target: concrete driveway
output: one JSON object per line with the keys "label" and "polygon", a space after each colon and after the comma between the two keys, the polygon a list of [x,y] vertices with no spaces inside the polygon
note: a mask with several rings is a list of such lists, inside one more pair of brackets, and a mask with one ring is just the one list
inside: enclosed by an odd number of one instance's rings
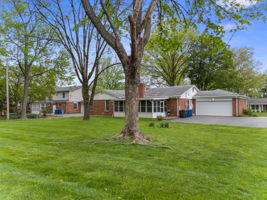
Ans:
{"label": "concrete driveway", "polygon": [[187,118],[178,118],[170,121],[172,121],[188,123],[205,124],[222,125],[246,127],[267,128],[267,117],[229,117],[211,116],[193,116],[195,117]]}

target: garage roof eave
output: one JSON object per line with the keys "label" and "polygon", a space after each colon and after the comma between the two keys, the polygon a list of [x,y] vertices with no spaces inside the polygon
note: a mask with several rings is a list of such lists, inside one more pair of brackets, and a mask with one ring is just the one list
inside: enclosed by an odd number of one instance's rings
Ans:
{"label": "garage roof eave", "polygon": [[237,98],[248,99],[248,97],[244,96],[194,96],[193,99],[202,98]]}

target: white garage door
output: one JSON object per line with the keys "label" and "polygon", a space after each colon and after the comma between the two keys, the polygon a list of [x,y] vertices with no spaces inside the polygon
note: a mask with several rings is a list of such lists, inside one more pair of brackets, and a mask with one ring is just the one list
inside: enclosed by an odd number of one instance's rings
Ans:
{"label": "white garage door", "polygon": [[208,101],[210,102],[204,101],[197,101],[196,106],[196,115],[203,115],[220,116],[231,116],[233,115],[232,110],[232,101],[222,101],[214,102]]}

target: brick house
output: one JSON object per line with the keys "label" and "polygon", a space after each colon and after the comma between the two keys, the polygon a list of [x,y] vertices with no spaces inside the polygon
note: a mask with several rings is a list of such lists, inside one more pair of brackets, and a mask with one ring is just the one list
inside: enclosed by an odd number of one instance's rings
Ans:
{"label": "brick house", "polygon": [[262,112],[267,110],[267,98],[251,98],[249,99],[248,100],[248,107],[255,112]]}
{"label": "brick house", "polygon": [[67,114],[76,113],[81,113],[82,111],[82,91],[81,87],[61,87],[56,89],[56,93],[53,95],[51,100],[39,101],[31,104],[31,112],[35,114],[39,114],[42,110],[48,107],[51,107],[54,113],[55,110],[62,110],[62,112]]}
{"label": "brick house", "polygon": [[[247,107],[247,99],[245,96],[223,90],[201,91],[194,85],[179,86],[159,88],[152,88],[146,89],[144,84],[140,84],[139,89],[139,117],[146,118],[155,118],[158,116],[166,117],[167,116],[179,117],[179,110],[192,110],[195,115],[233,116],[238,116],[243,114],[243,110]],[[82,98],[82,92],[80,87],[65,87],[63,88],[58,88],[51,101],[39,102],[32,104],[32,112],[37,113],[47,106],[52,105],[54,110],[59,109],[66,113],[83,113],[84,108]],[[124,90],[105,90],[100,93],[96,94],[91,109],[92,115],[110,116],[119,117],[124,117],[124,102],[125,98],[124,94]]]}

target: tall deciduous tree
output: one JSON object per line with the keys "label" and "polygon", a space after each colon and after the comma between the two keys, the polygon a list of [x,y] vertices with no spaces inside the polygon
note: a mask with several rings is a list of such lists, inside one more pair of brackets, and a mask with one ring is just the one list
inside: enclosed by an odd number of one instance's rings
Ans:
{"label": "tall deciduous tree", "polygon": [[1,31],[5,40],[7,51],[7,56],[10,60],[10,62],[16,63],[23,76],[23,96],[21,114],[22,119],[26,118],[27,107],[28,103],[29,87],[33,79],[42,75],[52,70],[56,70],[59,74],[64,73],[64,68],[67,65],[62,65],[55,61],[61,59],[54,47],[55,44],[53,39],[54,33],[49,27],[42,22],[34,5],[28,0],[6,0],[5,3],[6,7],[1,16],[2,18]]}
{"label": "tall deciduous tree", "polygon": [[[177,21],[174,17],[174,19],[167,20],[162,23],[161,26],[156,28],[151,35],[151,37],[147,46],[146,49],[143,62],[143,76],[148,76],[151,85],[161,85],[174,86],[179,85],[183,83],[186,76],[186,71],[188,64],[189,57],[192,44],[196,37],[194,32],[188,28],[184,28],[181,26],[179,26]],[[164,29],[164,31],[160,31],[160,29]]]}
{"label": "tall deciduous tree", "polygon": [[[83,119],[87,121],[90,117],[90,106],[92,103],[95,93],[98,78],[100,73],[104,71],[104,69],[100,69],[100,60],[105,51],[107,44],[103,38],[97,32],[93,24],[89,21],[83,8],[80,2],[72,0],[60,1],[62,0],[50,0],[46,1],[35,1],[40,13],[45,21],[56,34],[58,39],[70,55],[75,72],[78,79],[82,86],[82,92],[84,107],[84,114]],[[106,24],[103,21],[103,15],[100,11],[97,15],[100,22]]]}
{"label": "tall deciduous tree", "polygon": [[111,61],[112,62],[110,57],[106,58],[101,61],[101,68],[105,69],[104,70],[99,77],[98,82],[98,87],[100,90],[103,89],[119,90],[124,89],[124,79],[122,66],[115,66],[107,68],[107,67],[111,65]]}
{"label": "tall deciduous tree", "polygon": [[227,48],[229,48],[225,42],[223,42],[221,38],[210,35],[204,33],[198,37],[193,44],[190,52],[190,56],[187,69],[188,76],[192,84],[196,85],[200,90],[206,90],[218,88],[223,89],[231,89],[235,87],[234,78],[235,74],[236,74],[233,63],[233,55],[232,51]]}
{"label": "tall deciduous tree", "polygon": [[261,90],[265,87],[266,81],[266,74],[264,73],[259,72],[259,68],[261,64],[253,58],[254,54],[253,49],[245,47],[243,48],[235,49],[233,50],[234,54],[234,63],[237,74],[236,78],[238,78],[240,84],[235,88],[236,92],[250,96],[255,97],[257,97],[261,95]]}
{"label": "tall deciduous tree", "polygon": [[107,42],[116,52],[121,62],[124,69],[125,77],[125,127],[121,132],[119,136],[120,137],[128,139],[132,138],[141,142],[147,142],[147,140],[141,132],[139,127],[138,112],[138,87],[140,83],[140,68],[143,55],[144,49],[149,39],[151,30],[151,16],[154,9],[156,5],[156,0],[152,0],[147,9],[143,18],[143,0],[133,0],[133,9],[132,14],[128,17],[130,26],[131,50],[130,57],[127,53],[120,38],[118,29],[114,23],[111,15],[108,11],[108,4],[100,0],[103,11],[109,22],[111,29],[110,33],[99,19],[95,12],[95,10],[92,6],[90,1],[86,0],[81,0],[88,16],[98,31]]}
{"label": "tall deciduous tree", "polygon": [[[170,18],[175,15],[182,18],[189,13],[190,17],[191,23],[204,23],[213,28],[219,31],[219,27],[215,24],[216,20],[220,22],[225,18],[237,20],[240,24],[249,23],[248,18],[254,17],[259,13],[256,9],[258,5],[252,5],[251,8],[244,8],[234,2],[228,5],[229,1],[219,1],[209,0],[205,1],[193,0],[185,0],[180,2],[173,0],[152,0],[148,2],[145,2],[141,0],[125,1],[116,1],[117,5],[121,5],[121,10],[123,10],[131,5],[133,8],[128,11],[128,24],[126,24],[127,18],[123,18],[120,22],[116,13],[117,9],[112,9],[113,1],[106,1],[100,0],[100,3],[103,10],[104,14],[108,20],[111,30],[107,30],[97,15],[95,10],[90,0],[81,0],[89,18],[101,35],[106,41],[116,52],[123,66],[125,75],[125,123],[124,128],[121,132],[118,137],[129,139],[130,138],[140,142],[148,142],[144,135],[141,132],[139,127],[138,112],[138,88],[140,81],[140,68],[145,47],[149,39],[151,30],[152,19],[152,15],[157,3],[158,7],[158,13],[157,18],[161,21],[166,13]],[[127,30],[129,31],[130,39],[130,49],[129,56],[122,41],[121,33],[122,27],[126,28],[123,33]],[[244,12],[245,16],[245,21],[240,14]],[[185,7],[189,8],[188,12],[183,12]],[[205,14],[209,12],[209,16]]]}
{"label": "tall deciduous tree", "polygon": [[[31,71],[32,74],[40,73],[38,75],[31,78],[28,90],[28,104],[32,103],[36,101],[43,101],[47,99],[50,99],[55,92],[58,84],[67,84],[73,80],[73,73],[70,68],[65,66],[69,66],[68,57],[64,57],[64,53],[62,51],[60,59],[56,60],[57,64],[55,62],[54,65],[60,65],[63,67],[57,67],[57,69],[48,70],[44,73],[40,67],[32,66]],[[14,63],[9,62],[8,69],[9,67],[9,85],[10,101],[11,107],[13,112],[19,113],[21,109],[19,105],[21,105],[23,99],[24,85],[24,76],[21,72],[20,68]],[[5,83],[5,69],[8,63],[0,67],[0,82]],[[5,97],[5,93],[1,94]]]}

